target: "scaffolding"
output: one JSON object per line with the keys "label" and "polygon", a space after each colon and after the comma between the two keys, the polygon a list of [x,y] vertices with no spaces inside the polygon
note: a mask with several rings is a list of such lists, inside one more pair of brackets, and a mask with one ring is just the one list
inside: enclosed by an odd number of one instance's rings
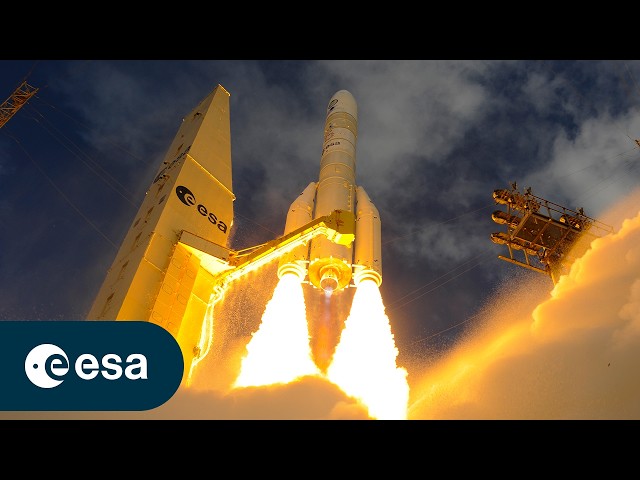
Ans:
{"label": "scaffolding", "polygon": [[514,183],[511,190],[502,189],[494,190],[493,197],[495,202],[507,206],[507,211],[497,210],[492,213],[492,221],[506,226],[506,232],[491,233],[491,239],[494,243],[508,246],[509,257],[499,254],[498,258],[535,271],[549,275],[555,285],[561,275],[566,274],[574,261],[585,253],[593,240],[613,232],[613,227],[585,215],[582,207],[575,211],[531,194],[531,189],[527,188],[524,194],[520,193]]}

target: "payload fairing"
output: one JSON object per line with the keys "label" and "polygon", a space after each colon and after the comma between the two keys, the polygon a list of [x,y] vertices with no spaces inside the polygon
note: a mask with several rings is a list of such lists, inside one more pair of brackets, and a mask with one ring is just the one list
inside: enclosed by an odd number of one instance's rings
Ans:
{"label": "payload fairing", "polygon": [[301,280],[329,293],[369,280],[381,285],[381,225],[378,211],[362,187],[355,185],[357,122],[357,106],[352,94],[342,89],[330,99],[325,125],[319,180],[311,183],[290,207],[283,236],[256,247],[235,251],[227,245],[233,221],[233,203],[236,197],[232,190],[229,93],[219,85],[185,117],[107,274],[88,315],[89,320],[126,320],[154,322],[169,331],[177,339],[183,354],[186,379],[190,374],[192,366],[205,356],[211,343],[207,312],[222,296],[228,284],[266,263],[279,259],[278,276],[293,272]]}

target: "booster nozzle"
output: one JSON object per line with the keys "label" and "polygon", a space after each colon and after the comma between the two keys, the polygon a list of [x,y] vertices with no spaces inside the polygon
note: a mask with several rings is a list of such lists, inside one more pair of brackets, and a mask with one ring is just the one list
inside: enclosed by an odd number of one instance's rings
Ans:
{"label": "booster nozzle", "polygon": [[356,266],[353,277],[355,286],[359,286],[362,282],[367,281],[371,281],[375,282],[378,287],[382,284],[382,275],[377,271],[371,268],[365,268],[360,266]]}
{"label": "booster nozzle", "polygon": [[306,275],[306,271],[305,267],[298,262],[293,261],[280,265],[277,272],[278,278],[282,278],[286,274],[291,274],[296,276],[301,283],[303,281]]}

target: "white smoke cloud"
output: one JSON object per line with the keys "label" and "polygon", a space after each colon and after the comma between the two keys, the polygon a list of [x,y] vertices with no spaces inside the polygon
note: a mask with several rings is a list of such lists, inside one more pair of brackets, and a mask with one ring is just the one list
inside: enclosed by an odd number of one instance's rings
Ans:
{"label": "white smoke cloud", "polygon": [[229,391],[202,390],[182,387],[164,404],[152,410],[140,412],[0,412],[0,419],[67,420],[240,420],[364,420],[369,419],[367,408],[352,398],[347,396],[335,385],[320,377],[308,376],[287,384],[240,388]]}

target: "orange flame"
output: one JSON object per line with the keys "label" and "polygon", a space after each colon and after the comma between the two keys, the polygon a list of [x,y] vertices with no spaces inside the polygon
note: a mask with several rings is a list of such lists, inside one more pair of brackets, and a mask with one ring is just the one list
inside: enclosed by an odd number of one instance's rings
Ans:
{"label": "orange flame", "polygon": [[378,286],[374,281],[365,280],[357,287],[350,313],[347,319],[332,361],[327,372],[328,379],[340,387],[345,393],[358,399],[369,408],[370,417],[381,419],[406,419],[409,396],[409,389],[406,369],[397,367],[396,360],[398,353],[391,330],[388,317],[384,312],[384,307]]}
{"label": "orange flame", "polygon": [[301,376],[320,374],[312,359],[304,298],[301,284],[295,275],[285,274],[278,282],[272,298],[266,306],[259,329],[253,335],[247,346],[247,354],[242,360],[240,373],[235,382],[234,387],[257,386],[290,382]]}

